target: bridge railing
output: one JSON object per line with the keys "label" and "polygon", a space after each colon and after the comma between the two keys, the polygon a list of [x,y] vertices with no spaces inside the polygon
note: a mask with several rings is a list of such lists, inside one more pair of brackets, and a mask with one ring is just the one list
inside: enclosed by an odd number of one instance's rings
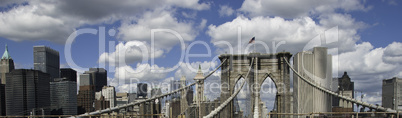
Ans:
{"label": "bridge railing", "polygon": [[[164,114],[102,114],[98,115],[89,115],[85,117],[92,118],[90,117],[97,118],[115,118],[130,117],[134,117],[149,116],[153,117],[154,116],[160,118],[164,116]],[[21,115],[23,116],[0,116],[0,118],[61,118],[72,117],[77,118],[82,116],[74,115],[36,115],[28,116],[30,115],[25,116]]]}
{"label": "bridge railing", "polygon": [[371,104],[354,99],[350,97],[347,97],[336,93],[332,91],[318,85],[313,82],[312,82],[308,80],[294,69],[286,59],[285,57],[284,59],[287,65],[291,68],[294,73],[304,81],[315,88],[316,88],[332,95],[340,98],[353,103],[367,107],[371,108],[369,109],[374,109],[382,111],[391,112],[397,112],[397,111],[392,109],[386,108],[376,105]]}
{"label": "bridge railing", "polygon": [[310,118],[329,118],[327,117],[336,118],[356,118],[360,117],[369,118],[399,118],[400,114],[401,116],[400,112],[319,112],[317,113],[298,113],[300,114],[292,113],[269,113],[263,116],[262,118],[268,118],[287,117],[291,117]]}

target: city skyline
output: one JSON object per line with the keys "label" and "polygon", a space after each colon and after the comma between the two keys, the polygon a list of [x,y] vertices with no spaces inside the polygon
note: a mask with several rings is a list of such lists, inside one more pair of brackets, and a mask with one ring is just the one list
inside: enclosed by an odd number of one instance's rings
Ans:
{"label": "city skyline", "polygon": [[[18,2],[0,2],[1,17],[0,25],[4,26],[0,31],[0,47],[8,45],[10,55],[14,61],[16,69],[33,69],[33,47],[39,45],[45,45],[60,52],[60,68],[67,68],[72,66],[66,61],[68,56],[65,52],[66,41],[73,32],[82,29],[95,29],[98,34],[86,34],[78,36],[71,45],[71,57],[77,65],[86,68],[101,68],[104,64],[108,77],[108,85],[116,86],[116,92],[135,92],[130,86],[129,78],[136,78],[142,82],[169,83],[171,79],[179,80],[181,76],[186,76],[190,82],[197,72],[187,67],[186,63],[196,70],[200,64],[204,73],[208,73],[220,63],[215,57],[229,51],[225,46],[215,45],[220,41],[224,41],[233,45],[235,50],[247,47],[247,42],[255,35],[255,42],[262,41],[268,45],[271,53],[290,51],[294,56],[297,52],[301,52],[307,43],[326,31],[337,30],[339,45],[324,45],[332,49],[337,48],[338,52],[331,54],[339,60],[333,60],[334,65],[340,65],[334,70],[333,77],[339,77],[346,71],[355,83],[355,90],[364,91],[367,95],[366,101],[374,104],[381,103],[381,80],[396,77],[402,77],[402,53],[399,51],[402,47],[400,31],[402,16],[397,13],[402,10],[401,3],[392,0],[380,1],[332,1],[316,3],[312,1],[301,3],[296,1],[285,3],[274,1],[268,1],[259,3],[250,0],[233,2],[225,1],[202,1],[195,0],[186,2],[180,1],[168,2],[164,1],[139,3],[125,3],[91,2],[82,4],[89,7],[76,6],[76,1],[62,1],[46,2],[40,1]],[[196,44],[188,51],[192,54],[208,54],[208,49],[211,49],[211,57],[191,58],[172,71],[161,73],[154,73],[148,69],[154,67],[161,70],[168,70],[178,63],[180,56],[181,49],[179,40],[172,35],[161,33],[156,35],[155,51],[149,53],[156,55],[152,58],[147,58],[145,63],[140,63],[142,58],[141,51],[138,47],[141,43],[147,46],[151,46],[150,35],[152,29],[170,29],[179,33],[188,49],[196,41],[205,42],[209,47],[205,47],[200,43]],[[123,52],[127,54],[125,58],[126,65],[112,65],[119,62],[113,57]],[[215,74],[205,82],[206,86],[220,82],[219,74]],[[138,70],[142,68],[148,68],[139,73],[131,74],[121,71],[128,70]],[[280,41],[287,41],[274,51],[271,43],[279,44]],[[89,69],[79,69],[72,67],[80,75]],[[209,99],[217,97],[214,93],[205,93]],[[238,28],[241,29],[240,43],[238,43]],[[104,31],[105,43],[99,41]],[[263,52],[262,46],[257,46],[256,51]],[[233,53],[246,53],[245,49]],[[155,65],[151,65],[151,59],[155,59]],[[99,47],[105,49],[100,53]],[[4,48],[0,48],[0,52],[4,52]],[[79,78],[77,78],[77,86],[79,86]],[[291,8],[289,11],[283,8]]]}

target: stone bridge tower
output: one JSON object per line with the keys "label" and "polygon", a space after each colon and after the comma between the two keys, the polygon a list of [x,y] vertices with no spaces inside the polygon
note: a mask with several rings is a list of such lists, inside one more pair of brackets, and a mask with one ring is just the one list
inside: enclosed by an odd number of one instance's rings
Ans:
{"label": "stone bridge tower", "polygon": [[[275,85],[277,90],[275,104],[274,112],[281,113],[291,113],[291,103],[290,82],[290,76],[289,68],[286,63],[283,59],[289,59],[292,55],[288,52],[281,52],[274,54],[262,54],[258,53],[242,54],[232,55],[234,54],[223,54],[218,57],[222,61],[227,59],[226,63],[224,63],[221,69],[221,94],[220,98],[222,102],[230,97],[235,90],[235,86],[238,80],[243,77],[247,83],[251,94],[249,101],[252,104],[243,110],[250,110],[249,118],[254,111],[254,104],[256,99],[260,99],[260,95],[261,85],[265,80],[267,78],[271,78]],[[234,106],[232,102],[220,112],[220,116],[229,117],[234,117]],[[244,78],[246,76],[250,67],[252,65],[250,73],[247,78]],[[252,64],[252,59],[256,60]],[[244,85],[243,89],[246,87]],[[261,105],[259,108],[261,109]]]}

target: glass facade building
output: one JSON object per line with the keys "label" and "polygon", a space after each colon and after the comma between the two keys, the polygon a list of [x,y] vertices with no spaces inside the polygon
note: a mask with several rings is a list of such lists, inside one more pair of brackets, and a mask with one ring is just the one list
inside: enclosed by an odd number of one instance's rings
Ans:
{"label": "glass facade building", "polygon": [[70,81],[66,78],[58,78],[54,79],[54,82],[50,82],[50,91],[51,89],[50,97],[52,109],[51,113],[53,114],[51,115],[77,115],[77,83],[74,81]]}
{"label": "glass facade building", "polygon": [[52,78],[59,78],[60,65],[59,52],[48,47],[44,46],[35,46],[33,47],[34,59],[34,69],[42,71],[42,72],[50,74]]}
{"label": "glass facade building", "polygon": [[7,78],[6,83],[7,86],[5,87],[6,91],[6,116],[12,116],[31,115],[29,114],[38,115],[42,115],[43,112],[45,116],[50,114],[50,86],[49,84],[51,79],[50,75],[37,70],[25,69],[18,69],[6,74]]}

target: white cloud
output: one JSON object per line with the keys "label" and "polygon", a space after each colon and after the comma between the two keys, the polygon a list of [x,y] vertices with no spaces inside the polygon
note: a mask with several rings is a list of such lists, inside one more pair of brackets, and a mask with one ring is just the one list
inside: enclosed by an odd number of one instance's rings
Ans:
{"label": "white cloud", "polygon": [[25,1],[12,1],[14,2],[6,1],[0,2],[0,7],[15,5],[10,10],[0,13],[0,25],[2,26],[0,30],[0,36],[14,41],[35,40],[47,40],[60,43],[64,43],[68,36],[77,28],[83,25],[87,24],[112,23],[119,20],[125,20],[135,18],[136,16],[140,16],[146,11],[152,11],[156,9],[166,9],[183,8],[197,10],[202,10],[209,9],[209,3],[201,3],[197,0],[137,0],[133,1],[127,0],[117,2],[105,0],[90,0],[82,1],[78,0],[60,1],[45,1],[34,0],[26,2],[26,5],[18,5]]}
{"label": "white cloud", "polygon": [[182,14],[185,18],[188,18],[195,19],[197,15],[197,12],[187,12],[183,11]]}
{"label": "white cloud", "polygon": [[396,68],[396,65],[385,63],[382,58],[385,49],[383,48],[374,48],[371,44],[367,42],[363,42],[362,44],[356,44],[355,49],[356,47],[356,50],[351,52],[342,53],[338,55],[334,55],[334,57],[338,57],[340,59],[338,60],[333,60],[333,63],[335,63],[335,65],[339,65],[339,70],[342,71],[353,71],[351,72],[358,75],[369,74],[379,74],[392,71]]}
{"label": "white cloud", "polygon": [[67,39],[68,35],[74,31],[74,26],[77,26],[77,24],[68,24],[68,22],[61,19],[56,18],[41,14],[38,14],[43,7],[44,6],[37,6],[31,5],[33,6],[22,6],[12,9],[9,11],[0,13],[0,25],[3,27],[0,27],[0,36],[13,40],[17,41],[30,40],[41,40],[45,39],[57,42],[61,42]]}
{"label": "white cloud", "polygon": [[370,8],[365,7],[359,0],[328,0],[324,1],[310,0],[298,1],[300,0],[285,0],[287,1],[279,0],[245,0],[239,10],[253,17],[256,16],[279,16],[285,18],[294,18],[308,16],[312,14],[331,13],[338,9],[341,9],[346,11],[361,10],[365,11]]}
{"label": "white cloud", "polygon": [[401,63],[392,59],[400,57],[400,52],[395,50],[401,49],[401,42],[395,42],[391,44],[384,48],[380,47],[375,49],[369,42],[362,42],[361,44],[357,44],[352,47],[356,50],[348,52],[345,52],[338,55],[333,55],[333,65],[336,66],[338,73],[342,73],[342,72],[347,70],[348,74],[355,83],[355,90],[361,91],[368,96],[364,100],[374,104],[381,104],[381,95],[382,79],[389,79],[393,77],[401,77],[401,73],[400,70],[402,70]]}
{"label": "white cloud", "polygon": [[[249,48],[248,53],[253,49],[252,45],[247,45],[251,37],[255,36],[256,40],[256,50],[259,52],[276,53],[284,50],[293,53],[299,52],[301,50],[311,41],[318,40],[318,42],[312,42],[315,43],[320,43],[320,35],[324,33],[324,31],[328,41],[330,39],[343,44],[339,43],[331,47],[338,46],[340,51],[351,50],[350,47],[354,45],[356,41],[360,39],[357,35],[357,29],[348,29],[341,27],[337,30],[335,25],[335,31],[331,30],[332,28],[325,25],[318,24],[309,17],[306,17],[288,20],[278,17],[256,17],[249,19],[242,16],[239,16],[232,21],[222,24],[218,26],[210,25],[207,34],[212,37],[211,42],[218,47],[218,53],[226,52],[230,52],[231,47],[233,47],[234,53],[247,53],[245,49]],[[240,41],[238,38],[238,28],[241,28],[241,34]],[[227,46],[226,44],[222,44],[222,41],[229,43],[232,46]],[[280,41],[284,41],[280,47],[279,44]],[[264,45],[269,48],[265,49]]]}
{"label": "white cloud", "polygon": [[[162,11],[156,10],[158,11],[148,12],[144,13],[144,15],[134,23],[130,22],[124,22],[119,29],[118,36],[122,39],[126,41],[137,40],[142,41],[146,41],[151,43],[151,31],[160,29],[164,30],[165,29],[170,30],[166,32],[166,31],[155,32],[154,40],[155,46],[161,48],[169,50],[171,47],[183,41],[183,43],[186,41],[190,41],[194,40],[195,36],[197,35],[196,31],[193,27],[193,24],[188,22],[183,21],[179,21],[173,16],[171,12],[167,11]],[[178,33],[179,37],[177,37],[174,33]],[[173,33],[169,32],[170,31],[174,32]],[[182,38],[183,40],[179,39]]]}
{"label": "white cloud", "polygon": [[[234,53],[247,53],[253,50],[253,45],[255,45],[257,51],[260,52],[276,53],[284,50],[293,53],[299,52],[307,46],[325,46],[330,48],[331,53],[337,52],[331,48],[337,48],[338,53],[353,51],[356,43],[360,38],[357,31],[366,27],[365,23],[356,21],[348,14],[329,13],[318,17],[318,22],[314,21],[311,17],[303,17],[285,20],[287,19],[279,17],[263,17],[261,16],[250,18],[241,15],[231,21],[229,21],[220,25],[215,25],[211,24],[208,28],[207,34],[211,37],[211,42],[218,47],[218,53],[229,52],[232,46]],[[248,41],[255,36],[256,40],[255,44],[249,46]],[[240,28],[240,40],[238,32]],[[245,48],[248,48],[248,52],[246,52]],[[231,45],[228,47],[227,42]],[[325,39],[325,43],[321,41]],[[278,43],[282,41],[284,43]],[[280,47],[279,44],[283,44]]]}
{"label": "white cloud", "polygon": [[221,6],[220,7],[220,8],[218,12],[219,12],[220,17],[226,16],[230,16],[234,14],[235,11],[229,6],[225,5]]}
{"label": "white cloud", "polygon": [[199,30],[203,30],[205,28],[207,21],[206,19],[202,19],[199,26],[198,27]]}
{"label": "white cloud", "polygon": [[160,67],[157,65],[142,64],[138,63],[135,68],[130,67],[132,66],[125,65],[127,66],[122,66],[116,67],[116,71],[114,77],[121,80],[127,81],[140,81],[138,82],[145,81],[156,81],[165,78],[167,73],[163,71],[168,68],[162,67]]}
{"label": "white cloud", "polygon": [[109,63],[110,66],[128,65],[137,62],[148,61],[148,59],[161,57],[164,52],[165,51],[155,48],[152,53],[150,47],[146,42],[134,41],[129,41],[125,43],[122,42],[117,45],[116,44],[115,51],[113,52],[106,53],[101,54],[98,61],[101,63]]}
{"label": "white cloud", "polygon": [[384,55],[383,58],[384,62],[391,64],[393,64],[397,63],[402,64],[402,50],[401,52],[402,47],[402,43],[400,42],[393,42],[392,44],[388,45],[384,51]]}

